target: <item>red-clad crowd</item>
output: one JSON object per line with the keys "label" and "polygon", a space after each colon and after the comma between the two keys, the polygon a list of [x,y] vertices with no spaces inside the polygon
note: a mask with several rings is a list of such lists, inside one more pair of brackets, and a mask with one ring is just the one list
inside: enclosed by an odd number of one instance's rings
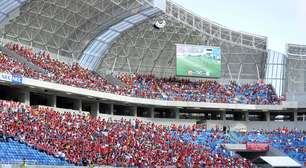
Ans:
{"label": "red-clad crowd", "polygon": [[[24,76],[42,80],[50,81],[66,85],[94,90],[129,96],[154,99],[185,101],[207,102],[216,103],[231,103],[254,104],[279,104],[284,99],[277,96],[272,86],[261,81],[253,84],[246,84],[240,85],[234,82],[230,82],[227,84],[222,84],[212,80],[207,80],[191,81],[186,79],[168,78],[157,78],[153,75],[129,74],[121,74],[116,76],[122,81],[129,85],[129,88],[113,85],[96,73],[95,73],[83,68],[76,63],[69,65],[51,58],[50,55],[45,52],[35,53],[31,49],[25,48],[17,44],[9,43],[5,45],[5,47],[26,58],[34,64],[48,71],[48,74],[41,74],[32,70],[31,70],[24,65],[2,55],[1,54],[2,59],[0,63],[1,71],[20,74]],[[13,66],[7,66],[7,64],[11,64]]]}
{"label": "red-clad crowd", "polygon": [[[147,123],[137,120],[128,121],[123,119],[118,121],[68,113],[60,113],[48,108],[41,108],[35,109],[16,102],[8,101],[0,101],[0,133],[13,138],[56,157],[60,157],[80,166],[84,158],[97,165],[106,165],[128,167],[132,166],[143,167],[169,166],[184,167],[242,167],[247,168],[253,165],[247,160],[234,155],[225,155],[221,152],[213,152],[208,143],[206,145],[186,142],[180,138],[176,138],[187,134],[191,135],[194,140],[198,134],[208,133],[205,127],[195,125],[191,127],[171,126],[164,126]],[[209,134],[215,142],[217,137],[222,137],[222,132],[217,130],[210,130]],[[177,136],[173,136],[174,131]],[[207,140],[203,139],[204,144]]]}
{"label": "red-clad crowd", "polygon": [[0,72],[11,74],[16,74],[21,75],[27,77],[38,79],[45,75],[42,74],[37,72],[36,72],[25,66],[25,64],[19,62],[1,53],[0,54]]}
{"label": "red-clad crowd", "polygon": [[[90,71],[81,67],[76,63],[75,63],[70,66],[67,64],[51,58],[50,55],[45,52],[40,52],[39,54],[34,52],[30,49],[23,47],[17,44],[9,43],[4,46],[29,60],[36,65],[48,71],[47,78],[40,78],[40,79],[54,82],[66,85],[83,88],[100,91],[113,93],[121,95],[126,95],[127,89],[109,84],[107,81],[97,74]],[[29,74],[24,76],[31,77]]]}

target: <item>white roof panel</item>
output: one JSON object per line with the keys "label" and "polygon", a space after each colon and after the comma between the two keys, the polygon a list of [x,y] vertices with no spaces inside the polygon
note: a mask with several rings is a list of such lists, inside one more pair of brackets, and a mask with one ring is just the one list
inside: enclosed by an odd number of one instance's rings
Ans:
{"label": "white roof panel", "polygon": [[273,167],[301,167],[301,164],[300,164],[291,158],[287,156],[261,156],[260,158],[269,164]]}

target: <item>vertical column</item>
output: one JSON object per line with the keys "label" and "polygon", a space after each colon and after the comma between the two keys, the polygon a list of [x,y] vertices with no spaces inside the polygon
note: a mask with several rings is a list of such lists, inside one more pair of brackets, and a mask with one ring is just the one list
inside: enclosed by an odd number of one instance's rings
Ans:
{"label": "vertical column", "polygon": [[81,111],[82,111],[82,100],[80,98],[78,101],[78,110]]}
{"label": "vertical column", "polygon": [[155,118],[154,115],[154,109],[155,108],[151,107],[149,109],[150,114],[150,118]]}
{"label": "vertical column", "polygon": [[267,111],[266,114],[266,121],[268,121],[269,123],[270,119],[270,111]]}
{"label": "vertical column", "polygon": [[82,111],[82,100],[80,99],[76,99],[78,100],[75,100],[73,109],[80,111]]}
{"label": "vertical column", "polygon": [[97,116],[100,112],[100,102],[96,102],[97,109],[96,110]]}
{"label": "vertical column", "polygon": [[99,102],[93,102],[95,103],[91,104],[91,115],[96,116],[99,114]]}
{"label": "vertical column", "polygon": [[24,98],[23,102],[27,105],[30,105],[30,91],[25,91],[24,94]]}
{"label": "vertical column", "polygon": [[110,115],[114,115],[114,104],[109,104],[109,113]]}
{"label": "vertical column", "polygon": [[55,107],[54,108],[56,107],[57,96],[55,95],[51,95],[51,107]]}
{"label": "vertical column", "polygon": [[247,111],[243,114],[245,114],[245,121],[249,121],[249,111]]}
{"label": "vertical column", "polygon": [[226,111],[222,111],[221,114],[221,119],[222,121],[226,121]]}
{"label": "vertical column", "polygon": [[175,115],[175,119],[180,119],[180,110],[177,108],[175,108],[174,111]]}
{"label": "vertical column", "polygon": [[294,120],[292,121],[297,122],[298,120],[298,113],[296,109],[295,109],[293,113]]}
{"label": "vertical column", "polygon": [[137,117],[137,106],[133,106],[132,108],[133,114],[133,116]]}

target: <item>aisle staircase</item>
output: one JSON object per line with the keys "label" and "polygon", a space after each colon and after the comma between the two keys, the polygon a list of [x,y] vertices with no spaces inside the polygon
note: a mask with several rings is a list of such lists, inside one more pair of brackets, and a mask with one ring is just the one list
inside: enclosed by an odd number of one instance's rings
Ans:
{"label": "aisle staircase", "polygon": [[241,144],[241,143],[240,139],[235,131],[230,131],[229,134],[231,140],[237,144]]}
{"label": "aisle staircase", "polygon": [[41,73],[47,73],[47,71],[40,67],[34,64],[30,61],[28,60],[24,57],[19,55],[13,51],[11,51],[11,50],[4,47],[5,46],[0,45],[0,51],[1,51],[6,55],[11,58],[17,60],[19,62],[23,63],[28,67],[31,69]]}
{"label": "aisle staircase", "polygon": [[129,87],[129,86],[117,78],[118,77],[113,76],[113,74],[109,73],[108,74],[99,72],[97,73],[109,82],[109,83],[115,86],[124,87]]}

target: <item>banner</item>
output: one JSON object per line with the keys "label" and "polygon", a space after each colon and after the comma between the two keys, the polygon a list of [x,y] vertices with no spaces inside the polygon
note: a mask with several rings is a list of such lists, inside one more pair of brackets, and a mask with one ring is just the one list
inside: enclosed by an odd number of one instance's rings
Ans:
{"label": "banner", "polygon": [[22,84],[22,76],[18,75],[13,75],[4,73],[0,73],[0,81],[3,81],[10,82],[14,84]]}
{"label": "banner", "polygon": [[246,144],[246,147],[247,151],[260,151],[258,152],[263,151],[268,151],[269,149],[269,145],[267,144]]}

